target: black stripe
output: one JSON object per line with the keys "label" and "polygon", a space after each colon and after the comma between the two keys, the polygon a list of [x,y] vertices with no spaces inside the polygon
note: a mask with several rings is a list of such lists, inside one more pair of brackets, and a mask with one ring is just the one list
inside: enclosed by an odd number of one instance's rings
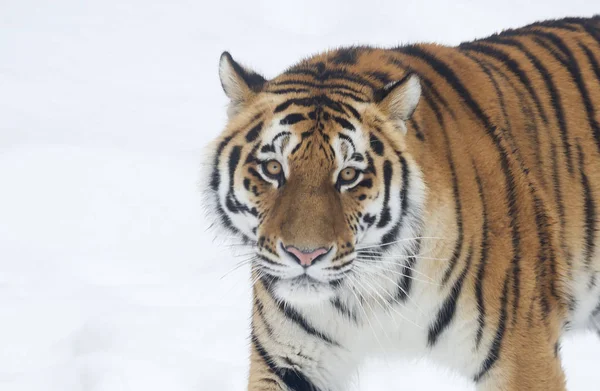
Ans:
{"label": "black stripe", "polygon": [[361,120],[361,116],[357,110],[351,105],[345,102],[340,102],[341,105],[347,110],[348,110],[353,117],[360,121]]}
{"label": "black stripe", "polygon": [[[562,198],[560,177],[558,164],[558,160],[556,154],[556,146],[552,142],[550,150],[550,157],[552,162],[554,195],[557,208],[559,215],[559,221],[561,230],[560,235],[561,239],[561,243],[564,243],[564,230],[566,222],[565,221],[565,210],[564,203]],[[566,258],[567,262],[570,266],[571,261],[570,256],[567,255]]]}
{"label": "black stripe", "polygon": [[509,270],[506,274],[501,299],[501,305],[498,326],[487,356],[483,363],[478,373],[474,376],[474,380],[476,383],[480,381],[495,364],[500,357],[500,352],[505,334],[506,330],[508,296],[509,281]]}
{"label": "black stripe", "polygon": [[448,266],[445,272],[442,280],[442,284],[446,284],[449,280],[457,264],[462,252],[464,237],[464,233],[462,213],[462,201],[461,201],[458,181],[454,159],[452,155],[452,150],[449,138],[447,132],[443,131],[451,176],[454,201],[454,209],[457,228],[457,237],[454,249]]}
{"label": "black stripe", "polygon": [[532,24],[525,26],[525,29],[528,29],[532,27],[542,27],[558,29],[567,30],[573,32],[579,31],[578,27],[569,25],[571,23],[579,24],[582,19],[580,18],[563,18],[565,19],[550,20],[532,23]]}
{"label": "black stripe", "polygon": [[238,145],[233,147],[230,154],[228,163],[229,181],[230,188],[233,188],[235,171],[239,162],[241,154],[241,146]]}
{"label": "black stripe", "polygon": [[380,83],[385,86],[386,85],[393,81],[390,74],[387,73],[382,71],[370,71],[366,72],[366,74],[371,77],[375,79]]}
{"label": "black stripe", "polygon": [[219,164],[220,156],[224,149],[235,135],[233,135],[225,138],[218,146],[215,155],[215,159],[213,163],[213,170],[212,172],[210,186],[213,191],[217,191],[220,184],[220,173],[218,168]]}
{"label": "black stripe", "polygon": [[585,261],[586,270],[590,271],[594,253],[594,249],[596,229],[596,208],[589,180],[585,172],[584,159],[584,154],[581,145],[577,145],[579,157],[579,169],[581,178],[581,182],[583,194],[583,202],[585,219],[584,220],[585,246]]}
{"label": "black stripe", "polygon": [[251,334],[251,342],[257,351],[259,355],[272,373],[279,376],[279,368],[275,364],[273,360],[262,345],[253,331]]}
{"label": "black stripe", "polygon": [[[580,24],[588,34],[598,42],[600,43],[600,15],[595,15],[597,16],[583,20]],[[595,22],[596,24],[593,23]]]}
{"label": "black stripe", "polygon": [[336,310],[346,318],[352,321],[353,323],[358,324],[358,319],[356,313],[350,309],[336,297],[330,301]]}
{"label": "black stripe", "polygon": [[560,49],[547,40],[534,35],[533,40],[537,45],[542,47],[552,54],[559,63],[566,67],[568,63],[568,59],[560,50]]}
{"label": "black stripe", "polygon": [[246,157],[244,164],[259,163],[259,162],[256,156],[256,152],[257,152],[260,146],[261,145],[257,143],[248,154]]}
{"label": "black stripe", "polygon": [[274,332],[271,326],[266,319],[264,312],[264,307],[257,296],[255,294],[254,304],[255,302],[256,313],[263,323],[265,327],[265,330],[270,338],[273,338],[274,334]]}
{"label": "black stripe", "polygon": [[420,141],[424,141],[425,140],[425,136],[421,129],[421,128],[414,118],[415,117],[411,117],[409,120],[410,125],[415,129],[415,135]]}
{"label": "black stripe", "polygon": [[263,124],[262,120],[250,130],[246,135],[246,140],[249,142],[253,142],[259,135],[262,129]]}
{"label": "black stripe", "polygon": [[369,97],[361,91],[348,85],[331,83],[326,84],[316,83],[308,81],[302,80],[295,80],[286,80],[274,82],[274,86],[292,86],[299,85],[321,90],[326,90],[328,93],[332,90],[344,90],[348,92],[353,94],[353,96],[357,96],[361,95],[365,96],[365,99]]}
{"label": "black stripe", "polygon": [[[280,311],[284,314],[286,318],[290,320],[305,331],[308,334],[317,338],[321,339],[326,342],[332,345],[337,346],[341,345],[328,336],[321,332],[317,330],[311,325],[308,322],[301,314],[294,309],[288,304],[281,301],[274,297],[273,299]],[[268,288],[267,290],[272,294],[273,294]]]}
{"label": "black stripe", "polygon": [[600,66],[594,55],[585,44],[579,43],[579,47],[583,50],[596,76],[596,78],[600,83]]}
{"label": "black stripe", "polygon": [[458,300],[459,300],[465,278],[470,268],[472,261],[472,244],[466,256],[466,264],[463,270],[453,286],[449,295],[444,302],[439,310],[434,324],[430,326],[428,336],[428,346],[433,347],[442,333],[444,331],[449,327],[454,317]]}
{"label": "black stripe", "polygon": [[368,100],[364,98],[362,98],[357,95],[356,94],[336,89],[330,90],[328,88],[327,93],[330,95],[338,95],[349,98],[362,103],[368,102]]}
{"label": "black stripe", "polygon": [[262,146],[260,150],[263,153],[275,152],[275,149],[273,145],[268,144],[263,146]]}
{"label": "black stripe", "polygon": [[458,95],[462,97],[467,105],[482,123],[483,123],[487,129],[492,127],[489,119],[482,110],[480,106],[476,103],[471,94],[462,83],[452,69],[445,63],[440,60],[417,45],[409,45],[399,49],[399,51],[408,55],[419,58],[428,63],[430,67],[434,70],[451,85]]}
{"label": "black stripe", "polygon": [[519,65],[519,63],[504,52],[494,47],[486,45],[484,41],[469,43],[458,46],[462,49],[472,50],[494,58],[506,65],[511,72],[515,74],[534,100],[536,107],[541,116],[544,123],[548,122],[546,114],[540,101],[539,97],[532,86],[527,74],[523,71]]}
{"label": "black stripe", "polygon": [[[549,317],[551,308],[547,290],[549,288],[551,294],[560,299],[556,292],[554,281],[557,279],[554,255],[550,235],[548,231],[548,227],[549,223],[548,218],[544,210],[544,206],[541,200],[536,194],[532,187],[531,192],[533,200],[536,226],[539,244],[540,244],[535,271],[536,271],[536,287],[542,313],[542,318],[545,322]],[[513,318],[513,324],[516,322]],[[548,282],[550,285],[548,288]]]}
{"label": "black stripe", "polygon": [[325,64],[320,63],[318,64],[309,64],[310,69],[299,67],[290,69],[283,74],[288,75],[305,75],[312,76],[315,80],[320,82],[336,80],[346,82],[352,82],[362,86],[368,87],[373,90],[377,87],[369,80],[358,74],[352,73],[345,69],[338,68],[332,69],[326,69]]}
{"label": "black stripe", "polygon": [[[213,166],[213,171],[211,176],[210,187],[213,191],[217,191],[220,184],[220,174],[218,168],[220,160],[220,156],[224,150],[231,140],[241,132],[241,130],[237,130],[220,142],[217,148],[214,159]],[[243,128],[245,128],[255,121],[261,117],[262,113],[258,113],[250,121],[248,125]]]}
{"label": "black stripe", "polygon": [[233,225],[230,219],[223,209],[220,201],[218,198],[219,196],[217,192],[220,185],[221,180],[219,168],[220,161],[220,157],[222,153],[225,148],[229,143],[240,131],[237,131],[231,135],[225,138],[218,146],[216,151],[214,160],[213,165],[213,170],[211,176],[210,187],[214,194],[217,199],[215,210],[215,212],[224,227],[234,233],[240,233]]}
{"label": "black stripe", "polygon": [[360,162],[362,162],[366,159],[359,153],[353,153],[351,157],[351,161],[352,160]]}
{"label": "black stripe", "polygon": [[409,169],[407,163],[405,159],[402,155],[398,153],[398,156],[400,161],[402,174],[402,178],[400,194],[401,205],[400,208],[400,215],[398,221],[392,229],[392,230],[384,235],[382,239],[382,243],[389,243],[394,242],[397,238],[403,223],[403,221],[409,209],[408,202],[409,176]]}
{"label": "black stripe", "polygon": [[384,145],[379,138],[372,133],[370,133],[370,146],[373,151],[379,156],[383,156],[384,152]]}
{"label": "black stripe", "polygon": [[333,120],[339,124],[343,128],[351,131],[355,131],[355,127],[347,120],[346,119],[335,116],[332,116]]}
{"label": "black stripe", "polygon": [[363,221],[367,224],[367,228],[373,225],[376,219],[376,217],[377,216],[371,215],[367,213],[363,217]]}
{"label": "black stripe", "polygon": [[368,189],[372,188],[373,183],[371,178],[368,178],[363,180],[356,185],[357,188],[361,187],[370,188]]}
{"label": "black stripe", "polygon": [[[281,266],[283,265],[270,259],[269,258],[262,255],[258,255],[257,257],[261,260],[269,264],[276,266]],[[261,237],[261,242],[264,242],[264,237]],[[260,243],[258,244],[262,246],[263,243],[258,242]],[[268,251],[268,248],[264,248],[267,249]],[[270,252],[272,252],[271,250]]]}
{"label": "black stripe", "polygon": [[281,89],[277,89],[271,90],[270,88],[269,93],[278,94],[298,93],[309,93],[311,89],[301,88],[285,88]]}
{"label": "black stripe", "polygon": [[326,342],[332,345],[337,346],[341,345],[328,336],[321,332],[317,330],[311,325],[308,322],[303,316],[289,305],[286,305],[280,301],[276,301],[279,308],[285,315],[289,319],[291,320],[301,328],[308,334],[321,339]]}
{"label": "black stripe", "polygon": [[280,125],[290,125],[298,123],[307,119],[303,114],[297,113],[291,113],[293,114],[289,114],[280,121]]}
{"label": "black stripe", "polygon": [[480,198],[482,210],[482,227],[481,250],[480,259],[478,265],[475,283],[475,291],[479,313],[478,320],[478,328],[476,336],[476,347],[479,348],[482,339],[486,321],[486,313],[483,286],[488,258],[489,245],[488,241],[489,232],[488,219],[487,204],[484,196],[481,178],[475,165],[474,166],[476,180],[478,188],[478,194]]}
{"label": "black stripe", "polygon": [[331,57],[331,61],[336,64],[343,65],[353,65],[357,62],[359,55],[359,49],[356,47],[350,47],[348,48],[340,49]]}
{"label": "black stripe", "polygon": [[283,381],[290,391],[319,391],[321,390],[305,376],[302,372],[295,370],[284,370],[282,376]]}
{"label": "black stripe", "polygon": [[384,196],[383,205],[379,220],[377,224],[377,228],[381,228],[387,225],[391,221],[391,216],[389,204],[390,198],[390,189],[393,171],[391,162],[387,159],[384,163],[383,171],[384,191]]}
{"label": "black stripe", "polygon": [[241,146],[234,146],[230,154],[228,163],[229,177],[229,189],[225,200],[227,209],[233,213],[237,213],[241,212],[240,208],[241,204],[237,200],[234,194],[234,187],[235,171],[238,165],[241,155]]}
{"label": "black stripe", "polygon": [[286,101],[280,104],[274,109],[274,114],[285,110],[291,106],[295,105],[303,107],[310,107],[314,106],[319,107],[326,107],[334,111],[342,114],[346,114],[343,109],[341,104],[332,100],[324,95],[321,95],[304,98],[293,98]]}
{"label": "black stripe", "polygon": [[[580,69],[578,61],[563,40],[554,34],[541,31],[535,31],[531,33],[549,40],[566,56],[567,60],[564,64],[569,72],[579,91],[585,108],[588,121],[590,127],[598,149],[600,150],[600,125],[596,120],[595,116],[596,112],[591,100],[588,90],[583,79],[583,74]],[[551,54],[558,60],[562,62],[559,55],[555,51],[551,51]]]}
{"label": "black stripe", "polygon": [[262,183],[266,184],[270,184],[270,182],[266,181],[262,175],[256,171],[253,167],[249,167],[248,170],[249,173],[254,177],[260,180]]}
{"label": "black stripe", "polygon": [[598,301],[599,299],[598,304],[595,309],[592,313],[592,317],[593,316],[595,317],[600,316],[600,298],[599,296]]}
{"label": "black stripe", "polygon": [[371,155],[367,150],[365,153],[367,160],[368,164],[366,169],[365,172],[370,172],[374,175],[378,174],[375,166],[374,161]]}
{"label": "black stripe", "polygon": [[423,99],[428,105],[434,113],[435,116],[437,121],[441,128],[443,128],[445,133],[445,123],[442,112],[439,105],[437,103],[434,99],[435,98],[431,95],[429,90],[423,90],[422,92],[423,96]]}
{"label": "black stripe", "polygon": [[405,264],[403,265],[402,276],[398,284],[398,288],[393,302],[392,300],[390,303],[394,304],[398,302],[402,302],[406,301],[410,294],[412,286],[413,276],[413,269],[415,268],[417,261],[416,255],[419,254],[421,246],[421,240],[417,238],[416,245],[414,251],[407,259]]}

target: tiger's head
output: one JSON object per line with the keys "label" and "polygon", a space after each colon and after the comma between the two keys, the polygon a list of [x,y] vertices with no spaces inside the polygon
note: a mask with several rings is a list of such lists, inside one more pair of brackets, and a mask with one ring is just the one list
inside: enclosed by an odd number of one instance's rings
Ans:
{"label": "tiger's head", "polygon": [[[210,205],[210,212],[220,225],[255,247],[254,270],[278,299],[293,303],[311,303],[329,299],[346,289],[358,289],[356,282],[364,274],[385,275],[388,262],[375,262],[394,244],[394,253],[407,252],[418,229],[425,188],[418,168],[406,147],[407,122],[418,105],[421,91],[418,75],[408,73],[396,81],[373,88],[375,81],[351,76],[344,68],[328,61],[307,60],[270,81],[237,63],[226,51],[221,57],[219,70],[222,87],[230,100],[228,126],[210,148],[210,172],[206,192]],[[382,278],[380,284],[391,284]]]}

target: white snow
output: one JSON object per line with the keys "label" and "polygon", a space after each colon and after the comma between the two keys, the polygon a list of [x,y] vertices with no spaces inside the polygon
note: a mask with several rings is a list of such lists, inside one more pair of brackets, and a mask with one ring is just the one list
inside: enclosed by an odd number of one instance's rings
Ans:
{"label": "white snow", "polygon": [[[0,8],[0,391],[243,390],[247,371],[249,296],[248,269],[243,267],[220,279],[244,257],[207,232],[197,187],[201,147],[218,134],[224,125],[226,101],[218,80],[217,64],[221,51],[227,49],[238,59],[271,77],[300,58],[329,47],[358,43],[388,45],[417,41],[435,41],[452,44],[543,18],[600,13],[600,6],[589,1],[546,1],[541,3],[514,1],[405,2],[395,1],[245,1],[233,2],[133,0],[76,1],[2,0]],[[357,390],[461,390],[472,388],[463,380],[427,362],[410,363],[387,360],[371,363],[361,373]],[[563,351],[571,391],[599,390],[600,342],[592,335],[579,337],[565,344]]]}

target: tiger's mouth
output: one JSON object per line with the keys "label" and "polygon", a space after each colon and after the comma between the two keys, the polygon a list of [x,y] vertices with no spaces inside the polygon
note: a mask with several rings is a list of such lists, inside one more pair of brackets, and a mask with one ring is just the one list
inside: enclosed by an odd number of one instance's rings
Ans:
{"label": "tiger's mouth", "polygon": [[342,271],[338,270],[333,266],[315,266],[307,268],[286,267],[281,270],[274,270],[272,265],[259,262],[257,264],[261,280],[263,284],[277,299],[294,304],[305,304],[318,303],[331,298],[335,296],[340,286],[346,278],[348,271]]}
{"label": "tiger's mouth", "polygon": [[335,295],[335,287],[328,281],[319,280],[305,273],[301,275],[285,279],[277,279],[273,285],[271,291],[279,298],[287,302],[294,304],[303,304],[318,303],[331,298]]}
{"label": "tiger's mouth", "polygon": [[322,284],[323,282],[318,280],[313,277],[312,277],[305,272],[305,273],[299,276],[291,278],[291,282],[299,285],[303,284],[307,285],[308,284]]}

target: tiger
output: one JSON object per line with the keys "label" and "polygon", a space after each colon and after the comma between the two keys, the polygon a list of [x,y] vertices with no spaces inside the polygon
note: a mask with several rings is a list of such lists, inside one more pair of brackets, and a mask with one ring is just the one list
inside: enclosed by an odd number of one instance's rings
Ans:
{"label": "tiger", "polygon": [[353,46],[331,49],[304,59],[270,80],[234,60],[228,51],[220,56],[219,77],[228,100],[226,129],[207,147],[207,177],[202,182],[205,205],[216,227],[251,250],[252,313],[250,318],[248,391],[337,391],[350,389],[364,360],[384,356],[425,357],[471,380],[477,390],[566,390],[566,382],[560,359],[563,336],[584,330],[600,333],[600,225],[600,15],[587,18],[567,18],[543,21],[453,46],[430,43],[408,44],[390,48]]}

